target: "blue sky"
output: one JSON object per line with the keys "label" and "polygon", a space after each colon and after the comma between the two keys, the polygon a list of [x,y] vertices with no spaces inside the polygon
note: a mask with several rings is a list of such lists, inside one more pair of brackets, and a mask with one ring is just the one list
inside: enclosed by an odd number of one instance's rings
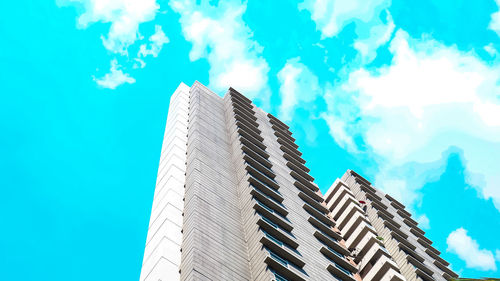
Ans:
{"label": "blue sky", "polygon": [[222,95],[230,85],[252,98],[254,102],[290,124],[313,176],[323,192],[348,169],[353,169],[370,178],[376,187],[392,194],[406,204],[434,244],[457,272],[467,277],[500,276],[500,163],[500,1],[424,0],[420,1],[378,0],[367,3],[358,0],[250,1],[75,0],[40,1],[0,2],[0,168],[0,219],[0,271],[4,280],[138,280],[170,95],[181,81],[191,85],[196,79]]}

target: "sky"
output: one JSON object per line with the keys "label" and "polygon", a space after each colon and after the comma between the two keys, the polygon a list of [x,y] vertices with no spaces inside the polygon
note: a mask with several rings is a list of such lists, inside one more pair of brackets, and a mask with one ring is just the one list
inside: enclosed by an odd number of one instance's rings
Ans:
{"label": "sky", "polygon": [[266,1],[96,0],[25,0],[0,2],[0,272],[4,280],[135,280],[139,278],[170,96],[181,81],[189,85],[198,80],[222,96],[230,85],[250,97],[256,104],[289,124],[313,176],[323,192],[349,168],[372,180],[373,185],[403,202],[454,270],[464,277],[500,277],[500,0],[343,1],[333,0]]}

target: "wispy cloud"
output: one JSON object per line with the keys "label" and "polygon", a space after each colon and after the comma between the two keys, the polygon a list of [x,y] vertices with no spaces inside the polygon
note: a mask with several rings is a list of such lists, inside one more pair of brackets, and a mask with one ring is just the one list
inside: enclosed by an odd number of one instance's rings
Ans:
{"label": "wispy cloud", "polygon": [[489,270],[496,271],[497,269],[494,256],[492,252],[488,250],[479,248],[479,244],[469,236],[464,228],[458,228],[449,234],[447,238],[448,251],[458,255],[460,259],[466,262],[466,267],[485,271]]}
{"label": "wispy cloud", "polygon": [[[382,159],[380,167],[381,171],[378,183],[382,188],[391,188],[393,192],[404,194],[406,199],[413,202],[419,198],[415,191],[420,187],[404,178],[414,178],[417,167],[421,178],[440,176],[446,165],[442,154],[452,147],[457,147],[462,151],[467,171],[467,181],[472,185],[479,188],[479,192],[484,199],[492,198],[496,206],[500,211],[500,177],[495,169],[496,165],[495,160],[500,158],[500,105],[498,98],[500,87],[497,83],[500,67],[482,62],[475,54],[460,52],[456,48],[445,46],[431,39],[414,40],[401,30],[396,33],[390,45],[390,50],[394,56],[392,64],[372,71],[362,68],[349,74],[345,83],[331,91],[331,96],[326,96],[330,111],[324,115],[326,121],[331,125],[332,119],[345,124],[341,126],[331,127],[331,130],[338,133],[342,127],[346,130],[341,135],[352,137],[335,138],[338,142],[353,151],[360,150],[360,145],[349,140],[356,138],[362,139],[364,147],[377,158]],[[339,102],[350,109],[353,114],[343,114],[335,109]],[[436,171],[436,165],[442,168]]]}
{"label": "wispy cloud", "polygon": [[107,35],[101,37],[105,48],[112,52],[126,54],[127,48],[137,40],[141,38],[139,31],[139,24],[153,20],[160,7],[155,0],[143,0],[139,1],[133,0],[58,0],[58,5],[67,5],[72,3],[84,5],[84,12],[78,17],[78,27],[85,29],[90,25],[97,22],[107,23],[111,24]]}
{"label": "wispy cloud", "polygon": [[[98,85],[107,88],[114,89],[118,86],[124,83],[132,83],[136,81],[128,74],[124,74],[121,70],[117,70],[118,60],[123,64],[130,64],[129,52],[129,48],[137,42],[144,39],[139,30],[141,24],[154,20],[160,8],[159,4],[154,0],[56,0],[57,4],[61,6],[75,5],[83,7],[83,11],[79,16],[77,22],[77,26],[83,30],[93,24],[98,23],[110,24],[107,34],[102,34],[101,38],[104,48],[113,54],[114,58],[112,62],[111,72],[107,74],[101,79],[94,79]],[[145,66],[144,57],[150,55],[157,57],[164,43],[168,43],[168,39],[163,32],[160,26],[156,24],[155,33],[150,37],[149,49],[147,44],[141,44],[138,57],[131,60],[139,63],[133,64],[134,68],[142,68]]]}
{"label": "wispy cloud", "polygon": [[157,57],[163,46],[165,44],[169,42],[169,39],[167,38],[160,25],[155,25],[155,33],[149,37],[150,44],[149,42],[149,47],[148,49],[148,44],[142,44],[138,53],[138,57],[145,57],[150,55],[154,57]]}
{"label": "wispy cloud", "polygon": [[494,31],[500,36],[500,0],[496,0],[498,11],[492,14],[491,16],[491,20],[488,28]]}
{"label": "wispy cloud", "polygon": [[206,2],[198,4],[194,1],[175,1],[170,2],[171,8],[181,15],[180,21],[184,37],[193,44],[189,57],[193,61],[205,58],[210,65],[209,76],[209,87],[217,91],[222,91],[231,86],[244,92],[252,98],[257,97],[265,102],[271,93],[267,84],[269,67],[265,59],[261,56],[262,48],[257,42],[252,39],[252,33],[241,17],[246,9],[246,2],[236,1],[220,1],[217,6],[212,6]]}
{"label": "wispy cloud", "polygon": [[299,9],[303,9],[308,10],[311,14],[311,18],[316,24],[316,28],[320,30],[323,38],[335,37],[350,23],[357,23],[355,28],[357,37],[354,47],[360,54],[364,63],[368,63],[375,58],[377,48],[389,41],[394,30],[395,26],[388,10],[391,0],[361,1],[363,0],[306,0],[299,5]]}
{"label": "wispy cloud", "polygon": [[281,97],[280,116],[284,121],[290,121],[296,108],[299,106],[306,106],[306,103],[314,101],[317,96],[322,94],[321,89],[318,82],[318,78],[313,74],[309,68],[300,62],[300,57],[287,60],[286,64],[278,73],[278,79],[280,83],[280,88],[279,92]]}
{"label": "wispy cloud", "polygon": [[114,89],[120,85],[127,83],[131,84],[135,83],[135,79],[128,74],[124,73],[120,68],[121,67],[116,59],[111,61],[111,65],[110,72],[106,74],[101,78],[94,78],[97,84],[103,88]]}

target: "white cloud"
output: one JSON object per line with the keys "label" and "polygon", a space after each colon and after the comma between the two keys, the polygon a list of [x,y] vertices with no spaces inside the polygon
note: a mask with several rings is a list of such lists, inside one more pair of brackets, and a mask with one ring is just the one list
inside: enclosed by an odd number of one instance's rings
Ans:
{"label": "white cloud", "polygon": [[95,22],[111,23],[107,36],[102,36],[103,45],[111,52],[125,54],[127,53],[127,48],[137,40],[141,38],[139,31],[139,24],[153,20],[160,7],[155,0],[57,0],[58,5],[66,5],[70,3],[78,3],[83,5],[85,12],[78,17],[78,26],[84,29]]}
{"label": "white cloud", "polygon": [[499,10],[491,15],[491,20],[488,28],[494,31],[500,36],[500,0],[496,0],[496,3]]}
{"label": "white cloud", "polygon": [[123,71],[119,69],[121,67],[116,59],[115,59],[111,61],[111,66],[110,73],[108,73],[103,77],[98,79],[94,77],[94,79],[98,85],[104,88],[114,89],[120,85],[127,83],[131,84],[135,83],[135,79],[129,76],[130,75],[123,72]]}
{"label": "white cloud", "polygon": [[348,25],[354,22],[356,25],[356,33],[358,37],[353,47],[360,52],[362,58],[365,63],[372,61],[376,55],[376,49],[390,40],[395,27],[391,16],[387,9],[391,5],[391,0],[377,0],[373,1],[351,0],[306,0],[299,5],[299,10],[306,9],[311,13],[311,18],[316,24],[317,29],[320,30],[323,38],[335,37]]}
{"label": "white cloud", "polygon": [[160,25],[155,25],[155,33],[149,37],[150,44],[149,49],[147,45],[148,44],[142,44],[138,53],[138,57],[145,57],[149,55],[152,55],[153,57],[157,57],[162,48],[164,44],[169,43],[169,39],[167,38]]}
{"label": "white cloud", "polygon": [[495,259],[492,252],[488,250],[479,248],[479,244],[469,236],[464,228],[458,228],[449,234],[447,238],[447,243],[448,247],[447,251],[454,253],[458,255],[460,259],[464,260],[467,268],[473,268],[485,271],[489,270],[496,271]]}
{"label": "white cloud", "polygon": [[[500,66],[481,61],[475,54],[459,52],[455,47],[447,47],[431,39],[413,40],[404,31],[398,31],[391,43],[390,50],[394,56],[392,64],[370,72],[362,68],[351,73],[345,83],[326,92],[331,94],[325,96],[330,111],[323,116],[329,125],[333,136],[337,142],[353,151],[359,150],[361,146],[351,140],[358,138],[363,140],[362,147],[379,159],[381,170],[378,174],[376,182],[380,188],[391,189],[391,194],[405,194],[405,204],[417,203],[420,197],[418,191],[428,179],[439,177],[446,166],[446,153],[451,146],[459,148],[467,169],[467,182],[478,188],[482,197],[486,199],[492,198],[496,206],[500,211],[500,178],[497,161],[500,157],[500,87],[498,83]],[[332,119],[343,125],[332,126]],[[348,109],[342,110],[337,109],[338,105]]]}
{"label": "white cloud", "polygon": [[425,215],[420,215],[416,220],[421,228],[426,230],[430,229],[430,222],[428,217],[424,214]]}
{"label": "white cloud", "polygon": [[495,48],[493,44],[494,43],[491,43],[483,47],[483,48],[490,56],[495,57],[498,55],[498,51]]}
{"label": "white cloud", "polygon": [[[144,44],[140,45],[137,58],[129,58],[128,49],[137,42],[144,39],[139,30],[140,24],[154,20],[160,8],[159,4],[154,0],[56,0],[57,6],[62,6],[75,5],[83,8],[83,11],[78,18],[78,27],[84,29],[95,23],[101,23],[110,24],[107,34],[100,35],[103,45],[108,51],[126,58],[127,63],[122,67],[126,69],[128,65],[135,69],[145,67],[145,62],[142,58],[149,56],[157,57],[164,44],[168,43],[168,39],[162,29],[160,25],[155,25],[155,33],[149,37],[149,44]],[[101,79],[94,78],[98,85],[107,88],[114,89],[118,86],[124,83],[134,83],[135,79],[128,74],[124,74],[122,70],[118,70],[118,62],[116,57],[112,62],[111,72],[107,74]]]}
{"label": "white cloud", "polygon": [[220,1],[216,7],[204,2],[198,4],[194,1],[175,1],[170,1],[171,8],[181,15],[180,21],[184,37],[193,44],[190,54],[190,59],[194,61],[205,57],[210,65],[209,76],[209,87],[217,91],[225,91],[230,86],[241,91],[251,98],[257,97],[265,101],[270,94],[267,82],[268,64],[261,55],[262,49],[252,38],[252,32],[244,22],[242,16],[246,9],[246,4],[239,1]]}
{"label": "white cloud", "polygon": [[304,103],[314,101],[315,97],[321,94],[318,79],[305,65],[300,62],[300,57],[287,60],[286,64],[278,73],[278,79],[280,83],[280,90],[279,90],[281,98],[280,113],[280,117],[285,121],[290,121],[293,114],[297,106],[304,106]]}

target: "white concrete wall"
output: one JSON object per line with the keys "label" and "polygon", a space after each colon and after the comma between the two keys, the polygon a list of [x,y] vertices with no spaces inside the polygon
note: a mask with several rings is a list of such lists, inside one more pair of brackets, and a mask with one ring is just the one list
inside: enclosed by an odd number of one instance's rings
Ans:
{"label": "white concrete wall", "polygon": [[189,96],[190,88],[182,82],[171,97],[161,156],[149,226],[140,280],[171,281],[180,280],[179,268],[181,260],[182,226],[183,219],[182,215],[184,204],[183,200],[186,168],[186,161]]}

